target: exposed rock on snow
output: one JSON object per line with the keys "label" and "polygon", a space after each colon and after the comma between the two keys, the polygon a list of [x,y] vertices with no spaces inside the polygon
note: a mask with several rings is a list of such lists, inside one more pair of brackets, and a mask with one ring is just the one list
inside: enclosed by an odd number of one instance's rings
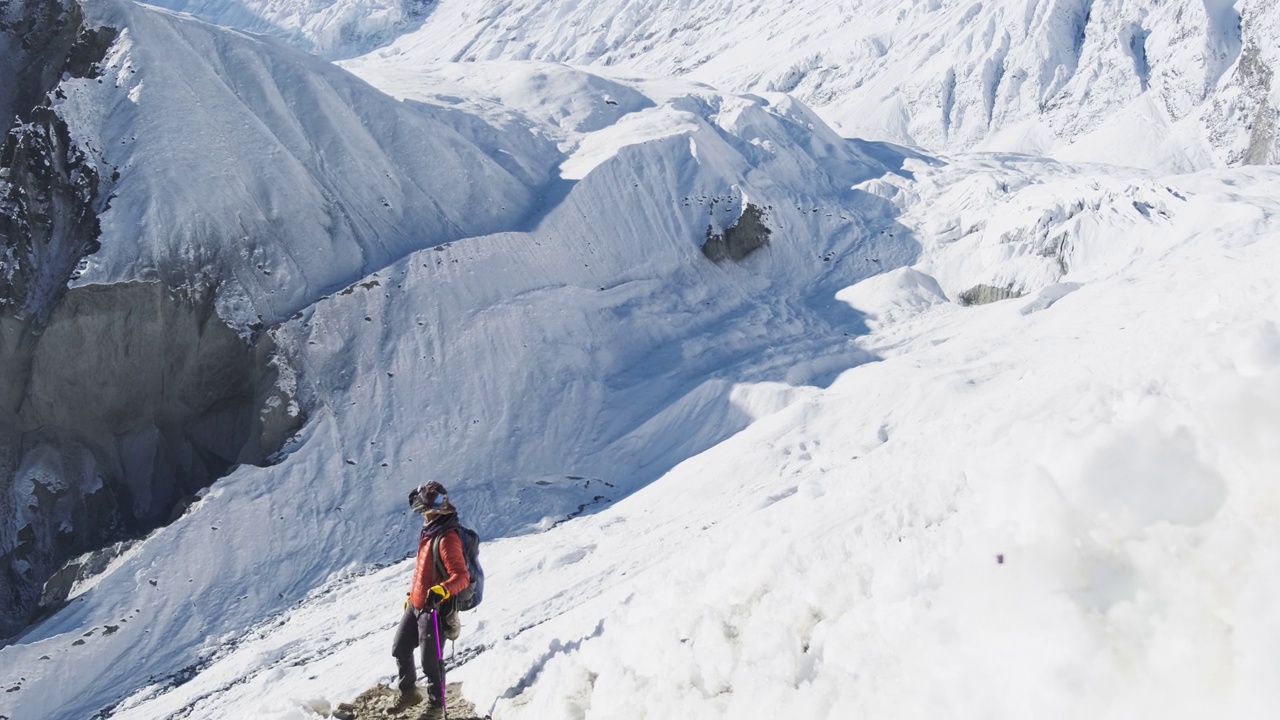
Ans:
{"label": "exposed rock on snow", "polygon": [[41,587],[68,559],[121,539],[139,536],[171,520],[177,506],[241,463],[262,464],[306,419],[291,394],[292,370],[280,363],[270,334],[249,343],[215,314],[210,294],[184,298],[155,283],[131,283],[71,289],[44,326],[0,318],[0,402],[0,573],[6,593],[0,599],[0,638],[20,630],[33,612],[56,608],[70,589],[67,576],[44,592]]}
{"label": "exposed rock on snow", "polygon": [[715,263],[725,260],[740,261],[768,244],[772,231],[765,222],[766,212],[756,205],[746,202],[739,218],[731,225],[720,232],[714,231],[713,227],[708,226],[706,241],[701,248],[704,255]]}
{"label": "exposed rock on snow", "polygon": [[1276,133],[1280,107],[1273,107],[1269,101],[1272,91],[1275,74],[1274,70],[1263,61],[1261,51],[1255,43],[1244,47],[1238,66],[1238,71],[1245,96],[1254,109],[1252,119],[1246,119],[1246,128],[1250,131],[1248,146],[1240,160],[1241,164],[1264,165],[1280,162],[1280,136]]}
{"label": "exposed rock on snow", "polygon": [[[344,703],[335,708],[332,717],[348,720],[421,720],[426,717],[425,693],[422,702],[411,705],[400,705],[398,691],[386,685],[378,685],[364,692],[351,703]],[[479,720],[475,707],[462,696],[460,683],[451,683],[446,686],[446,707],[449,720]]]}
{"label": "exposed rock on snow", "polygon": [[39,609],[51,611],[63,603],[78,583],[84,582],[106,570],[111,562],[117,559],[134,546],[136,541],[129,540],[113,543],[101,549],[89,552],[67,563],[44,583],[42,594],[38,602]]}
{"label": "exposed rock on snow", "polygon": [[979,284],[959,294],[959,301],[965,305],[982,305],[1022,296],[1022,292],[1010,287],[997,287]]}
{"label": "exposed rock on snow", "polygon": [[64,118],[52,109],[52,92],[64,77],[92,80],[100,76],[102,61],[116,34],[111,28],[86,28],[80,6],[74,2],[19,2],[0,8],[0,30],[8,40],[0,45],[5,67],[15,71],[0,84],[0,117],[14,119],[0,150],[0,312],[42,323],[57,304],[82,257],[97,250],[100,231],[97,215],[106,204],[100,194],[98,169],[72,135]]}
{"label": "exposed rock on snow", "polygon": [[47,0],[43,2],[13,0],[0,7],[0,30],[6,41],[0,44],[0,58],[11,72],[0,85],[0,117],[26,119],[33,108],[50,105],[46,95],[61,81],[64,73],[77,78],[97,76],[97,66],[116,35],[111,29],[86,27],[80,5],[69,0]]}

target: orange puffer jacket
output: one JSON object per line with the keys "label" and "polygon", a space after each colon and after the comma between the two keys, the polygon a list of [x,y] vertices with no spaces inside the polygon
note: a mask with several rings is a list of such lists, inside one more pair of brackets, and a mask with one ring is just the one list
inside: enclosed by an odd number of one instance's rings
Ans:
{"label": "orange puffer jacket", "polygon": [[427,536],[425,528],[420,536],[410,600],[415,609],[422,610],[426,604],[429,589],[436,585],[441,585],[453,595],[466,588],[470,581],[461,540],[456,529],[446,530],[440,544],[440,552],[447,577],[437,578],[431,548],[434,536]]}

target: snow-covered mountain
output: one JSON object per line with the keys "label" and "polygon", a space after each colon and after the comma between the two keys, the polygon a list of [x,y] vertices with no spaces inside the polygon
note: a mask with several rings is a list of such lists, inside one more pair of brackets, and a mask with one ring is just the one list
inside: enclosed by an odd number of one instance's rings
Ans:
{"label": "snow-covered mountain", "polygon": [[224,0],[159,0],[148,4],[198,16],[218,25],[284,38],[293,44],[323,57],[338,58],[361,55],[384,46],[400,35],[416,28],[435,6],[436,0],[241,0],[235,3]]}
{"label": "snow-covered mountain", "polygon": [[671,0],[576,0],[572,2],[443,0],[425,5],[372,0],[303,3],[294,1],[164,0],[163,5],[249,30],[274,32],[337,58],[368,52],[355,66],[401,55],[414,64],[448,61],[540,60],[689,78],[732,92],[787,92],[807,103],[841,134],[947,151],[986,150],[1046,155],[1073,162],[1104,162],[1174,172],[1242,164],[1268,164],[1280,159],[1277,117],[1280,112],[1280,84],[1272,80],[1280,60],[1280,17],[1271,0],[1168,2],[1161,0],[929,0],[806,0],[784,3],[723,1],[694,3]]}
{"label": "snow-covered mountain", "polygon": [[[394,672],[388,652],[417,528],[403,500],[409,487],[438,478],[486,540],[487,601],[467,619],[450,677],[492,717],[1268,717],[1275,700],[1276,489],[1280,403],[1280,173],[1274,166],[1171,172],[1267,160],[1277,19],[1260,3],[872,3],[820,7],[616,2],[393,5],[206,2],[157,8],[119,0],[7,4],[0,53],[20,73],[0,93],[18,117],[3,153],[4,238],[0,531],[5,593],[31,607],[51,574],[50,615],[0,648],[2,718],[316,718]],[[337,55],[391,43],[339,67],[249,29]],[[162,525],[142,538],[60,565],[91,546]],[[977,147],[1112,162],[1094,165],[1014,153],[947,154]],[[948,70],[953,81],[947,114],[932,104]],[[172,8],[242,28],[217,28]]]}
{"label": "snow-covered mountain", "polygon": [[[354,522],[357,536],[309,561],[231,623],[262,616],[339,569],[398,558],[403,551],[402,494],[414,456],[434,475],[471,481],[474,501],[492,510],[473,519],[488,534],[508,534],[542,518],[623,495],[748,424],[756,410],[733,411],[736,378],[775,381],[747,404],[773,407],[791,397],[793,384],[828,382],[835,372],[866,357],[841,329],[857,317],[832,299],[837,288],[914,257],[915,246],[884,199],[856,187],[903,160],[898,150],[845,142],[789,97],[735,97],[695,84],[612,79],[557,65],[488,66],[459,77],[419,75],[418,97],[399,102],[333,66],[286,47],[122,1],[89,5],[83,25],[117,37],[83,77],[65,78],[51,94],[51,107],[111,198],[98,216],[96,251],[61,269],[74,287],[16,307],[13,332],[12,467],[4,548],[19,618],[40,598],[39,587],[62,562],[93,545],[156,526],[211,480],[234,466],[279,463],[281,445],[311,417],[285,454],[332,417],[339,442],[318,442],[310,471],[292,476],[322,509],[347,506],[354,487],[383,488],[357,507],[314,523],[306,533],[282,523],[280,543],[301,548],[332,541]],[[511,493],[566,476],[593,478],[597,486],[538,493],[556,499],[513,514]],[[78,258],[64,242],[36,243],[10,267],[57,269],[46,257]],[[467,83],[507,89],[505,102],[447,96]],[[380,446],[383,423],[413,432],[409,448]],[[127,330],[139,288],[167,288]],[[799,367],[778,346],[811,347],[812,360]],[[761,265],[748,255],[763,246],[774,260]],[[347,395],[382,387],[378,400]]]}
{"label": "snow-covered mountain", "polygon": [[[285,46],[125,1],[86,4],[12,3],[5,6],[13,65],[24,70],[8,86],[20,112],[9,137],[4,186],[3,335],[5,458],[14,491],[0,500],[5,516],[0,551],[10,565],[0,626],[7,636],[40,598],[39,584],[71,556],[167,521],[176,507],[236,463],[263,463],[302,422],[289,379],[295,374],[264,331],[315,302],[420,248],[506,228],[535,212],[536,189],[548,183],[551,166],[473,117],[435,107],[400,103],[328,63]],[[27,34],[44,42],[18,42]]]}
{"label": "snow-covered mountain", "polygon": [[986,149],[1178,171],[1277,159],[1276,120],[1280,89],[1271,79],[1280,57],[1276,41],[1280,17],[1271,1],[1164,2],[1160,0],[1048,0],[891,2],[810,0],[798,3],[732,2],[697,3],[645,0],[559,3],[445,0],[416,33],[407,34],[377,55],[404,52],[420,60],[536,59],[609,66],[689,77],[741,92],[785,91],[809,103],[844,134],[951,151]]}

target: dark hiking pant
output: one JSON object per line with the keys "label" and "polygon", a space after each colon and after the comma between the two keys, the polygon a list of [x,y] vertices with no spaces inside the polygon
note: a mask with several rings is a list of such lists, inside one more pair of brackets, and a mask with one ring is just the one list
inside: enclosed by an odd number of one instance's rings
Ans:
{"label": "dark hiking pant", "polygon": [[[444,670],[436,618],[438,614],[426,609],[419,611],[410,606],[403,615],[394,640],[392,653],[396,660],[398,669],[398,687],[403,692],[408,692],[416,686],[416,674],[413,656],[415,648],[419,650],[423,673],[428,683],[428,694],[436,704],[442,703],[445,685]],[[452,610],[452,602],[445,602],[437,612],[441,619]]]}

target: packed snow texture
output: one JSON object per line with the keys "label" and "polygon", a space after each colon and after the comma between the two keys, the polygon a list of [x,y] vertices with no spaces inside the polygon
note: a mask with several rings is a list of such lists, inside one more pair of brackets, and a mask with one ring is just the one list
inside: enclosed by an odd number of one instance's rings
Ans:
{"label": "packed snow texture", "polygon": [[[999,153],[936,158],[884,144],[843,139],[807,107],[785,94],[730,94],[687,80],[652,80],[621,70],[522,62],[423,65],[414,47],[478,41],[442,36],[435,19],[470,11],[491,25],[509,15],[443,1],[419,34],[349,66],[391,96],[274,42],[223,32],[156,10],[105,2],[98,12],[127,28],[105,87],[73,87],[63,108],[95,147],[125,147],[112,233],[86,275],[100,282],[146,268],[199,271],[207,254],[242,256],[225,267],[270,271],[271,285],[236,284],[245,306],[285,320],[276,336],[297,357],[311,420],[275,467],[238,469],[176,522],[138,544],[78,588],[70,605],[0,652],[0,714],[15,718],[311,718],[393,675],[389,644],[408,582],[417,528],[404,497],[417,482],[439,478],[485,538],[486,604],[466,617],[452,678],[493,718],[798,717],[1016,718],[1269,717],[1276,705],[1280,500],[1274,482],[1280,438],[1280,171],[1257,167],[1175,176]],[[739,263],[711,264],[698,250],[707,235],[733,225],[749,202],[766,210],[772,241]],[[761,39],[825,25],[763,7],[733,17]],[[1032,26],[1103,22],[1076,4],[1027,3]],[[242,245],[224,244],[228,209],[267,197]],[[903,3],[903,28],[934,19],[954,23],[952,6]],[[973,286],[1001,287],[1020,297],[970,308],[955,300]],[[629,32],[660,11],[615,3],[612,18]],[[651,62],[676,60],[681,39],[654,36]],[[161,222],[182,223],[133,245],[108,240]],[[743,88],[748,75],[709,60],[697,69]],[[339,233],[323,214],[340,200],[355,219]],[[1187,16],[1208,11],[1226,29],[1235,6],[1195,4]],[[1204,154],[1186,167],[1225,162],[1211,144],[1183,144]],[[396,187],[395,221],[368,220]],[[1076,74],[1056,71],[1036,81],[1071,87]],[[513,193],[514,203],[496,210],[481,193]],[[593,5],[563,5],[565,27]],[[975,6],[975,24],[1010,6]],[[183,184],[191,176],[212,178],[214,191]],[[558,36],[569,57],[582,30]],[[701,7],[670,28],[696,28]]]}
{"label": "packed snow texture", "polygon": [[[1175,198],[1166,218],[1144,219],[1137,234],[1126,218],[1079,249],[1073,292],[1054,282],[1043,293],[975,309],[947,302],[925,268],[943,269],[948,246],[926,242],[921,264],[854,284],[838,294],[875,323],[857,344],[882,360],[849,368],[827,388],[735,381],[734,404],[754,419],[743,431],[685,461],[617,504],[567,522],[544,522],[486,546],[487,604],[467,617],[452,678],[496,718],[796,717],[1268,717],[1275,694],[1277,497],[1271,471],[1280,460],[1280,319],[1275,306],[1280,172],[1259,169],[1164,179]],[[415,364],[400,342],[374,350],[388,322],[364,323],[360,313],[423,306],[412,294],[441,280],[427,250],[405,264],[404,294],[353,293],[316,310],[308,337],[320,339],[350,327],[358,355],[345,401],[376,408],[333,413],[283,466],[237,474],[211,492],[193,513],[146,543],[64,613],[3,654],[24,678],[19,717],[53,716],[41,685],[121,671],[123,654],[138,643],[157,666],[193,663],[191,678],[157,680],[117,706],[115,718],[250,716],[301,720],[392,676],[388,645],[411,567],[407,563],[332,579],[301,602],[248,630],[233,630],[245,610],[279,586],[266,572],[298,582],[316,553],[285,539],[300,534],[334,554],[362,541],[409,548],[413,528],[393,480],[369,486],[322,458],[343,441],[361,469],[383,456],[402,470],[423,445],[418,399],[405,400],[383,369]],[[1132,181],[1024,159],[1014,168],[977,158],[940,167],[907,161],[920,183],[903,187],[904,222],[917,227],[979,174],[1001,184],[1029,173],[1071,197],[1086,180]],[[515,494],[463,480],[454,493],[469,518],[502,533],[494,518],[522,518],[573,493],[606,493],[602,480],[542,476]],[[503,451],[522,445],[519,434],[451,446],[454,453]],[[580,395],[550,383],[509,405]],[[996,208],[1022,201],[1010,191],[974,201]],[[813,361],[813,348],[778,345],[795,362]],[[212,558],[205,544],[224,531],[234,541]],[[509,357],[513,341],[465,359]],[[565,315],[590,316],[584,304],[563,301]],[[1123,248],[1128,262],[1088,251]],[[626,469],[654,449],[647,432],[641,449]],[[110,685],[86,680],[101,703]],[[560,408],[545,416],[562,422],[573,414]],[[191,560],[159,564],[156,553]]]}
{"label": "packed snow texture", "polygon": [[[354,95],[307,115],[296,141],[324,153],[302,158],[322,166],[342,159],[361,126],[331,123],[355,110],[384,110],[391,119],[371,128],[410,144],[398,161],[433,168],[441,215],[472,209],[508,220],[509,231],[452,242],[419,238],[421,248],[325,296],[323,279],[360,271],[329,256],[308,254],[290,223],[277,234],[230,235],[227,217],[206,214],[210,203],[234,207],[240,199],[204,185],[198,191],[160,164],[122,172],[100,253],[92,257],[81,282],[107,282],[119,275],[204,270],[203,257],[233,256],[232,271],[256,271],[280,286],[226,282],[219,290],[275,317],[299,309],[275,335],[300,367],[299,398],[313,418],[277,467],[241,469],[213,488],[184,518],[119,558],[105,573],[78,588],[71,606],[3,651],[8,655],[60,640],[60,623],[105,599],[111,633],[95,634],[94,663],[60,652],[21,675],[18,716],[93,714],[152,681],[179,686],[200,670],[206,651],[302,598],[326,580],[403,558],[416,530],[403,514],[406,489],[430,477],[454,483],[477,528],[489,537],[540,531],[619,499],[871,356],[853,342],[861,316],[833,298],[837,289],[914,258],[919,248],[889,201],[858,186],[901,167],[906,155],[890,147],[842,140],[799,103],[783,95],[733,97],[699,84],[600,77],[559,65],[499,64],[473,67],[468,78],[419,71],[417,85],[397,87],[398,102],[327,65],[317,73],[327,82],[281,82],[274,73],[307,67],[295,51],[147,9],[107,4],[124,24],[111,68],[142,77],[140,98],[149,96],[148,70],[174,38],[209,40],[207,52],[171,54],[164,69],[176,88],[215,69],[223,74],[210,92],[234,87],[236,98],[286,95],[311,108],[337,86]],[[129,157],[174,159],[156,147],[181,136],[184,159],[203,175],[221,167],[235,186],[278,171],[289,157],[203,133],[170,134],[191,96],[153,92],[154,107],[128,121],[155,123]],[[734,225],[748,201],[763,209],[775,241],[740,263],[712,264],[699,252],[708,232]],[[531,181],[512,190],[515,206],[503,216],[450,186],[498,164]],[[102,89],[71,87],[61,109],[94,148],[118,108],[99,113]],[[449,119],[470,142],[419,154],[394,122],[404,116]],[[266,220],[294,218],[327,206],[282,180],[244,190],[248,197],[277,198]],[[122,222],[140,205],[154,217],[210,224],[210,232],[149,233],[126,244]],[[383,212],[382,204],[354,187],[335,196],[358,213]],[[281,112],[281,102],[228,102],[217,106],[228,112]],[[467,83],[489,86],[506,78],[504,103],[466,91]],[[81,687],[74,695],[39,690],[40,679]],[[354,184],[371,176],[319,173],[323,180]],[[254,318],[219,296],[241,327]],[[318,247],[342,246],[312,227]],[[389,70],[388,87],[405,79]],[[116,99],[131,113],[127,92]]]}
{"label": "packed snow texture", "polygon": [[[218,288],[220,314],[240,329],[259,323],[269,326],[416,249],[507,228],[531,211],[536,187],[545,183],[550,169],[525,148],[507,148],[507,136],[473,117],[432,106],[399,103],[328,63],[271,40],[250,37],[122,0],[103,0],[87,6],[90,21],[123,29],[106,60],[103,78],[65,81],[54,107],[66,119],[78,144],[92,153],[102,178],[116,177],[110,209],[101,215],[101,250],[86,258],[79,284],[159,279],[174,287]],[[532,164],[512,163],[516,156]]]}
{"label": "packed snow texture", "polygon": [[307,51],[329,58],[353,57],[384,46],[401,34],[417,27],[430,11],[437,0],[236,0],[154,0],[148,4],[198,16],[215,24],[283,38]]}
{"label": "packed snow texture", "polygon": [[1280,61],[1280,17],[1270,0],[1165,3],[1160,0],[1001,0],[979,3],[962,0],[807,0],[801,3],[731,2],[689,3],[666,0],[582,1],[566,3],[443,0],[421,28],[366,58],[373,62],[399,52],[423,60],[533,59],[622,68],[707,81],[731,91],[787,91],[811,105],[843,135],[891,141],[941,151],[985,149],[1174,171],[1279,160],[1274,129],[1280,91],[1271,78]]}
{"label": "packed snow texture", "polygon": [[1174,172],[1247,163],[1280,162],[1276,119],[1280,113],[1280,84],[1272,80],[1280,62],[1280,16],[1271,0],[1168,2],[1161,0],[805,0],[787,3],[718,1],[694,3],[672,0],[578,0],[550,3],[537,0],[437,0],[412,23],[404,18],[415,13],[386,0],[286,1],[167,0],[166,4],[221,23],[262,31],[266,26],[308,48],[344,46],[331,37],[343,18],[360,18],[358,36],[387,40],[355,63],[374,64],[404,54],[416,65],[443,61],[540,60],[689,78],[735,92],[788,92],[812,106],[843,135],[920,146],[936,152],[980,149],[1047,155],[1066,160],[1110,163]]}

